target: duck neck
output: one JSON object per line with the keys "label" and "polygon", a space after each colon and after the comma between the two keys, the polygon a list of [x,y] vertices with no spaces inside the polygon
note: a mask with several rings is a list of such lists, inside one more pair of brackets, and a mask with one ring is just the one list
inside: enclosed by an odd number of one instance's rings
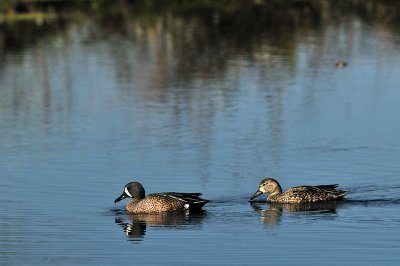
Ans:
{"label": "duck neck", "polygon": [[277,185],[274,191],[273,191],[269,194],[268,199],[269,200],[281,194],[282,193],[282,189],[280,185],[278,183]]}
{"label": "duck neck", "polygon": [[276,186],[275,190],[271,193],[271,195],[275,195],[280,194],[282,193],[282,189],[279,183],[277,183]]}
{"label": "duck neck", "polygon": [[268,202],[274,202],[278,201],[278,199],[282,193],[277,192],[273,192],[275,193],[269,195],[267,199]]}
{"label": "duck neck", "polygon": [[272,193],[268,196],[268,199],[271,199],[275,197],[280,195],[282,193],[280,191],[276,191]]}

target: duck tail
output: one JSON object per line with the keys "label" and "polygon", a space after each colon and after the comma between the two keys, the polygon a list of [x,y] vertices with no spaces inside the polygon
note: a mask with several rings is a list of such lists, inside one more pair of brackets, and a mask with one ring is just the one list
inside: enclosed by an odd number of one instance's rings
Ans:
{"label": "duck tail", "polygon": [[350,191],[338,190],[337,193],[338,191],[337,195],[337,199],[343,199],[349,192],[350,194]]}

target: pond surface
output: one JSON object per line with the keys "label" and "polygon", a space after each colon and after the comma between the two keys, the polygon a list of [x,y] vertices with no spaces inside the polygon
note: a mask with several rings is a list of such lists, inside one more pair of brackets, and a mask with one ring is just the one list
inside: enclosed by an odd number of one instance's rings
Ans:
{"label": "pond surface", "polygon": [[[112,265],[131,264],[200,265],[215,264],[242,265],[270,264],[337,265],[341,264],[400,265],[400,42],[399,27],[386,21],[370,21],[351,13],[340,19],[333,16],[323,17],[315,23],[306,19],[310,14],[300,13],[295,24],[276,18],[257,24],[258,15],[241,29],[229,15],[204,13],[200,15],[159,15],[146,20],[133,16],[107,23],[101,18],[81,14],[59,24],[51,22],[34,26],[43,30],[33,39],[14,47],[2,45],[0,70],[0,265]],[[115,205],[113,201],[129,181],[140,181],[148,193],[165,191],[200,192],[209,200],[204,212],[192,215],[170,214],[129,216],[124,210],[126,200]],[[277,178],[284,188],[300,185],[338,184],[351,192],[344,202],[297,208],[291,206],[247,202],[263,177]],[[339,69],[334,64],[342,59],[349,64]],[[3,37],[4,42],[14,26],[8,25]]]}

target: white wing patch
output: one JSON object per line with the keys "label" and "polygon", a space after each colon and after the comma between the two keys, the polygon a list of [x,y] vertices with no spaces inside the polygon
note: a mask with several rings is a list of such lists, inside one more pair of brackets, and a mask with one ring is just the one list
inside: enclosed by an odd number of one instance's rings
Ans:
{"label": "white wing patch", "polygon": [[187,202],[184,206],[185,209],[189,209],[190,206]]}

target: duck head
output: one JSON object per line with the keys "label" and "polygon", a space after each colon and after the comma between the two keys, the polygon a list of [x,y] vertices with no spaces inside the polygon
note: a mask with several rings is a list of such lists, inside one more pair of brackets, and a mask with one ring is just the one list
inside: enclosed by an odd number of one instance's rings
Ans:
{"label": "duck head", "polygon": [[260,183],[258,188],[256,192],[251,196],[250,201],[254,200],[257,197],[262,194],[268,194],[272,195],[282,193],[282,189],[280,185],[275,179],[271,178],[264,178]]}
{"label": "duck head", "polygon": [[116,203],[126,198],[141,199],[145,197],[145,191],[143,186],[138,182],[131,182],[126,185],[125,185],[124,189],[122,193],[119,197],[115,199],[114,203]]}

